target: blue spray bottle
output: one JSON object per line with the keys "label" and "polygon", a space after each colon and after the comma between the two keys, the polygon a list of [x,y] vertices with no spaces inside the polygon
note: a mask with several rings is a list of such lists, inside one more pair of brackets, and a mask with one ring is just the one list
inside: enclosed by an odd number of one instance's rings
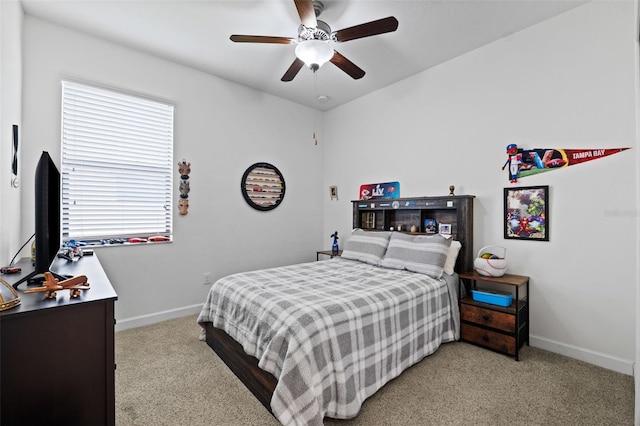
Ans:
{"label": "blue spray bottle", "polygon": [[339,251],[339,246],[337,241],[338,239],[338,232],[336,231],[330,236],[333,238],[332,249],[332,255],[337,255]]}

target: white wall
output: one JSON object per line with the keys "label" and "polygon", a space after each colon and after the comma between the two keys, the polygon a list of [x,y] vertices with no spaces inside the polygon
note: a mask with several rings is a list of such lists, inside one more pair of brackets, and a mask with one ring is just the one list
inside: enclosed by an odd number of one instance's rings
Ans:
{"label": "white wall", "polygon": [[[638,314],[640,307],[640,285],[636,285],[636,316],[635,320],[636,332],[636,340],[634,374],[635,378],[635,414],[634,425],[640,425],[640,378],[637,372],[637,368],[640,362],[640,317]],[[636,140],[639,147],[640,145],[640,43],[637,42],[635,52],[635,67],[634,71],[636,78],[636,84],[635,88],[636,98],[635,108],[636,126]],[[634,15],[636,18],[636,41],[640,40],[640,10],[639,3],[637,0],[633,2],[635,7]],[[636,209],[637,217],[640,217],[640,184],[636,189]],[[636,259],[640,259],[640,228],[638,226],[636,236],[637,236],[636,247]],[[636,262],[636,277],[640,277],[640,262]],[[636,164],[636,176],[640,176],[640,160]],[[640,156],[640,153],[636,153],[636,157]]]}
{"label": "white wall", "polygon": [[[326,147],[324,169],[325,185],[338,185],[341,197],[338,202],[325,201],[325,235],[336,229],[345,236],[351,229],[351,200],[356,199],[359,184],[399,180],[402,196],[446,195],[450,184],[456,185],[456,194],[475,194],[475,252],[484,245],[505,245],[511,273],[531,276],[531,344],[631,374],[635,354],[635,287],[637,283],[637,182],[638,147],[635,131],[635,72],[636,26],[633,1],[592,2],[326,113],[324,119]],[[628,151],[580,165],[521,179],[518,185],[550,185],[550,242],[503,240],[503,188],[512,186],[501,168],[506,159],[505,145],[516,142],[521,148],[589,148],[634,147]]]}
{"label": "white wall", "polygon": [[[21,51],[23,12],[19,1],[0,1],[0,201],[0,253],[0,266],[8,265],[11,258],[15,255],[21,244],[19,232],[20,226],[20,190],[11,186],[12,177],[11,162],[13,151],[13,137],[12,126],[17,124],[21,128],[22,104],[21,92],[22,84],[22,66]],[[17,171],[21,173],[21,163]]]}
{"label": "white wall", "polygon": [[[33,169],[42,150],[48,150],[58,165],[60,153],[60,80],[63,76],[175,102],[174,156],[176,167],[174,194],[178,198],[177,162],[185,159],[191,163],[189,215],[180,216],[175,209],[173,243],[150,246],[106,247],[98,250],[98,255],[119,296],[116,306],[116,316],[121,326],[136,325],[157,319],[144,316],[158,314],[169,315],[195,311],[204,300],[208,287],[203,285],[203,273],[211,271],[213,278],[244,270],[315,260],[315,251],[321,248],[325,238],[322,232],[322,147],[314,145],[311,138],[314,118],[318,113],[305,107],[197,71],[53,25],[26,15],[24,37],[23,196],[21,209],[24,214],[21,235],[26,239],[33,231]],[[260,212],[249,207],[240,193],[240,182],[245,169],[257,162],[271,162],[283,173],[286,185],[285,198],[279,207],[269,212]]]}
{"label": "white wall", "polygon": [[[63,75],[176,102],[175,162],[184,158],[192,163],[189,216],[175,218],[175,243],[147,247],[104,248],[98,253],[118,291],[117,318],[131,324],[144,322],[146,315],[196,307],[203,299],[207,288],[201,285],[203,271],[217,277],[240,270],[311,260],[317,248],[330,245],[329,234],[338,229],[343,244],[351,228],[351,204],[361,183],[400,180],[402,196],[445,195],[453,183],[458,194],[475,194],[475,251],[486,244],[506,245],[511,272],[531,275],[531,343],[630,374],[635,353],[635,298],[636,273],[637,218],[632,215],[607,215],[606,211],[633,212],[637,205],[638,145],[635,136],[635,23],[633,1],[607,1],[588,4],[324,114],[322,143],[314,147],[309,138],[317,112],[256,91],[55,26],[31,17],[25,18],[23,96],[22,239],[32,233],[32,171],[42,148],[59,157],[59,80]],[[504,147],[514,141],[522,147],[595,148],[631,146],[632,150],[566,169],[522,179],[520,185],[550,185],[550,242],[505,241],[502,237],[502,189],[511,185],[500,168],[506,158]],[[288,191],[282,206],[268,214],[247,208],[237,187],[245,168],[257,161],[273,162],[285,175]],[[339,201],[328,201],[328,185],[339,185]]]}

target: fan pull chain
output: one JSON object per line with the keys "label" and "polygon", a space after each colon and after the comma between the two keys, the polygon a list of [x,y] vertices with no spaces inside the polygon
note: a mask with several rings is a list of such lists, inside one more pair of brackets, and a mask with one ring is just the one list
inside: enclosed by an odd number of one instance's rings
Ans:
{"label": "fan pull chain", "polygon": [[[314,99],[318,100],[317,79],[317,70],[313,70],[314,78]],[[314,127],[313,133],[313,137],[314,145],[318,145],[318,141],[316,136],[317,118],[317,113],[316,115],[314,111],[314,124],[313,129]]]}

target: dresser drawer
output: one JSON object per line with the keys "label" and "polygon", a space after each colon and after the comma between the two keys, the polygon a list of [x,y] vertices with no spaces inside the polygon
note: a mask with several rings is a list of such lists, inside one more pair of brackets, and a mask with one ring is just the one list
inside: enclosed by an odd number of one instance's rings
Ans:
{"label": "dresser drawer", "polygon": [[460,314],[462,320],[504,331],[510,333],[516,333],[516,316],[510,314],[465,304],[460,304]]}
{"label": "dresser drawer", "polygon": [[490,348],[500,352],[515,356],[516,354],[516,337],[505,335],[498,332],[491,331],[478,327],[463,323],[461,326],[461,336],[462,340],[474,343],[478,345]]}

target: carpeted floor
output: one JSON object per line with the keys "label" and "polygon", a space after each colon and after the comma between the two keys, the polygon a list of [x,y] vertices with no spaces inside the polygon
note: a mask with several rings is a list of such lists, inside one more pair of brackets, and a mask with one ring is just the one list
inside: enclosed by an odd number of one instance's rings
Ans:
{"label": "carpeted floor", "polygon": [[[505,356],[464,343],[444,344],[437,352],[403,373],[366,401],[356,418],[344,421],[326,420],[325,424],[335,426],[374,425],[634,425],[634,385],[632,377],[531,347],[523,347],[519,363]],[[198,339],[200,331],[195,315],[116,333],[116,422],[118,426],[203,425],[279,425],[206,344]]]}

